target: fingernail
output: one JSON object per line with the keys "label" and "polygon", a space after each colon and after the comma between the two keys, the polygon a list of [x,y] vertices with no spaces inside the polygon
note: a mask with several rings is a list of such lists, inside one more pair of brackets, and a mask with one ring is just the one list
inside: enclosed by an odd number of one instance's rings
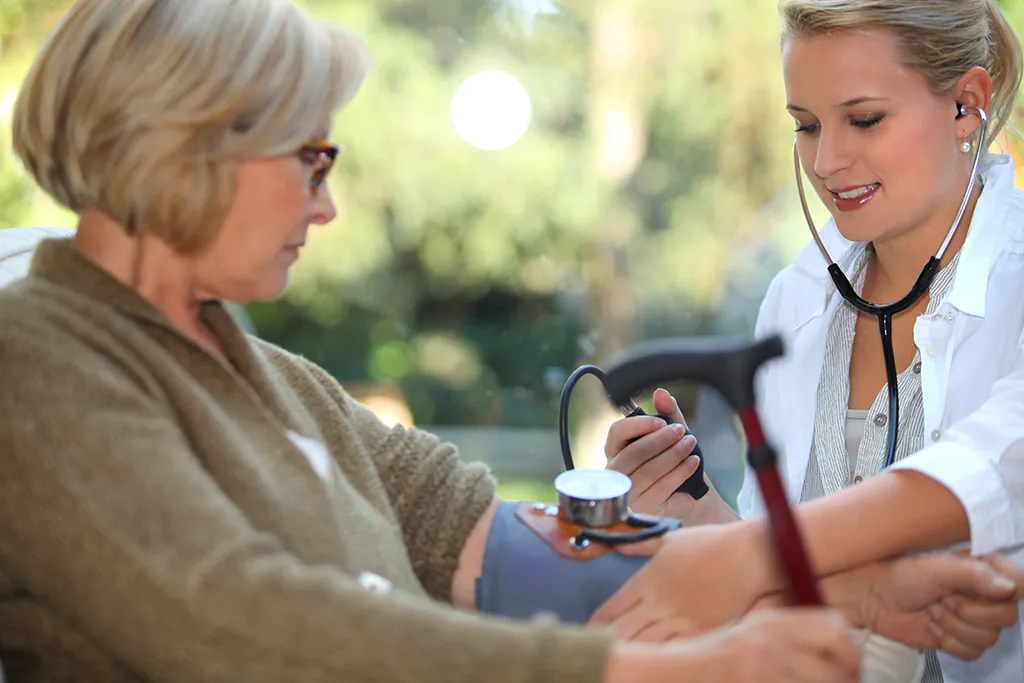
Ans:
{"label": "fingernail", "polygon": [[950,611],[956,611],[957,601],[953,596],[949,596],[942,599],[942,604]]}
{"label": "fingernail", "polygon": [[684,426],[680,424],[673,424],[672,427],[673,432],[678,436],[682,436],[685,434],[686,430]]}
{"label": "fingernail", "polygon": [[941,639],[944,634],[944,630],[937,624],[933,622],[929,622],[928,627],[932,634]]}
{"label": "fingernail", "polygon": [[688,435],[683,439],[683,443],[685,447],[690,448],[694,447],[696,444],[696,438],[692,435]]}
{"label": "fingernail", "polygon": [[1016,590],[1016,583],[1002,575],[998,575],[992,579],[992,586],[997,589],[1003,591],[1011,591]]}
{"label": "fingernail", "polygon": [[927,610],[929,615],[932,619],[939,620],[942,616],[944,611],[942,607],[938,605],[932,605]]}

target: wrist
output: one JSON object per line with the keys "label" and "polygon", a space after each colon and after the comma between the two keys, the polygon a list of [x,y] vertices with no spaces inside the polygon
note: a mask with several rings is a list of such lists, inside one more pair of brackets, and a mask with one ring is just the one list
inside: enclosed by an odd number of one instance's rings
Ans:
{"label": "wrist", "polygon": [[616,641],[610,647],[601,683],[697,683],[698,679],[693,674],[705,670],[700,661],[701,649],[691,647],[686,640],[661,645]]}
{"label": "wrist", "polygon": [[[773,536],[767,519],[760,518],[743,522],[737,525],[743,537],[740,542],[743,547],[750,548],[750,559],[752,590],[761,590],[763,595],[789,590],[789,582],[779,565]],[[869,591],[871,583],[869,569],[865,568],[842,572],[819,579],[819,587],[825,604],[837,611],[853,626],[862,627],[872,623]]]}
{"label": "wrist", "polygon": [[868,584],[861,580],[860,572],[855,570],[841,573],[822,579],[819,584],[824,602],[831,608],[840,613],[852,627],[866,627],[870,622],[870,616],[866,607],[864,591]]}
{"label": "wrist", "polygon": [[695,502],[691,511],[687,513],[683,521],[686,525],[691,526],[710,524],[719,524],[736,522],[742,519],[721,497],[709,482],[709,492],[700,500]]}
{"label": "wrist", "polygon": [[778,568],[772,533],[767,520],[763,518],[738,522],[733,525],[733,531],[737,537],[733,542],[739,547],[744,549],[746,563],[748,567],[747,575],[749,584],[748,589],[759,597],[788,588],[785,578]]}
{"label": "wrist", "polygon": [[629,681],[634,681],[646,683],[654,683],[659,679],[651,677],[653,672],[649,670],[652,665],[651,657],[644,657],[646,648],[632,643],[615,641],[609,649],[602,679],[602,683],[625,683]]}

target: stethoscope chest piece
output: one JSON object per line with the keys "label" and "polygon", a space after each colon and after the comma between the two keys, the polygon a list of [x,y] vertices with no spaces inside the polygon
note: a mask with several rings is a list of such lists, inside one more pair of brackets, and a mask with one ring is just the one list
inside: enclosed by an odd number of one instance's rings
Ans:
{"label": "stethoscope chest piece", "polygon": [[629,496],[632,484],[628,476],[614,470],[575,469],[559,474],[553,482],[559,498],[559,514],[564,520],[585,528],[599,529],[613,526],[627,521],[629,517]]}

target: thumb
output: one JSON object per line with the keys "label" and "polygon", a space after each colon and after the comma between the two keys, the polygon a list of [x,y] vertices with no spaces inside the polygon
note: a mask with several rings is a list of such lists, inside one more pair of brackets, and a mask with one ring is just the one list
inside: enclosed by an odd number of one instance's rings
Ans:
{"label": "thumb", "polygon": [[985,598],[1000,600],[1005,600],[1015,597],[1018,584],[987,562],[974,558],[960,558],[951,556],[945,564],[943,577],[946,587],[960,593]]}
{"label": "thumb", "polygon": [[[1008,597],[1019,600],[1024,600],[1024,572],[1017,563],[1001,554],[995,553],[980,558],[988,565],[997,573],[992,582],[1008,594]],[[1012,591],[1008,588],[1013,585]]]}
{"label": "thumb", "polygon": [[653,397],[654,407],[658,414],[664,416],[669,417],[685,426],[686,422],[676,400],[667,390],[659,388],[654,392]]}

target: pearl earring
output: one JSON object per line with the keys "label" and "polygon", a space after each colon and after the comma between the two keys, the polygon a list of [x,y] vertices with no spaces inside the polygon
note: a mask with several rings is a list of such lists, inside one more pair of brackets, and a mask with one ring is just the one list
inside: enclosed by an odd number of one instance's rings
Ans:
{"label": "pearl earring", "polygon": [[972,148],[971,142],[965,139],[964,139],[960,147],[961,151],[966,154],[971,152]]}

